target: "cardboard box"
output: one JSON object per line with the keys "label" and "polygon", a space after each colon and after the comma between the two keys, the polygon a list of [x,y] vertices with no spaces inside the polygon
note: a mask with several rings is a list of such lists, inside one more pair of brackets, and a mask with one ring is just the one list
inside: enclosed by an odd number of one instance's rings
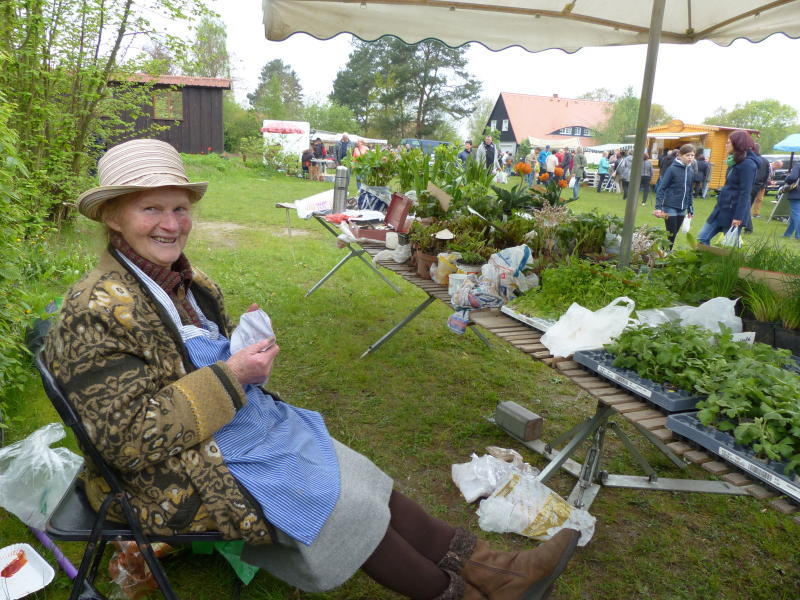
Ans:
{"label": "cardboard box", "polygon": [[386,215],[385,221],[378,229],[366,226],[360,226],[351,222],[350,227],[356,239],[366,239],[385,242],[387,232],[394,231],[401,233],[407,232],[410,227],[410,219],[408,219],[408,214],[412,203],[411,199],[404,195],[396,193],[393,193]]}

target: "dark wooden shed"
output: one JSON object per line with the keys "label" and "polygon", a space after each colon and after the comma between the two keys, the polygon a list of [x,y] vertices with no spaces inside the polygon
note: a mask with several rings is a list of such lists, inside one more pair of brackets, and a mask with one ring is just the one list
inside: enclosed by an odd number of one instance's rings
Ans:
{"label": "dark wooden shed", "polygon": [[[223,122],[223,90],[231,90],[231,80],[214,78],[178,76],[153,76],[142,74],[127,79],[152,85],[152,101],[145,107],[144,115],[135,118],[135,133],[124,136],[124,139],[135,139],[145,132],[147,136],[169,142],[180,152],[192,154],[221,153],[224,145]],[[152,127],[153,125],[168,126],[165,130],[153,132]],[[119,138],[115,143],[125,140]],[[123,115],[123,120],[130,120]]]}

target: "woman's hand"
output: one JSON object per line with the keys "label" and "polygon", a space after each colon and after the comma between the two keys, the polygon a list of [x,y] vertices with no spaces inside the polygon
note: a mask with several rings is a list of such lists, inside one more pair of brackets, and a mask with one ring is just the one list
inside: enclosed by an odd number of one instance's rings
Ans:
{"label": "woman's hand", "polygon": [[662,211],[657,209],[653,211],[653,215],[658,218],[666,218],[667,214]]}
{"label": "woman's hand", "polygon": [[274,338],[271,338],[257,342],[238,351],[227,360],[227,364],[233,372],[236,378],[242,385],[251,384],[261,384],[266,381],[272,370],[274,360],[280,350]]}
{"label": "woman's hand", "polygon": [[731,225],[733,227],[738,227],[742,225],[742,221],[741,220],[737,220],[733,219]]}

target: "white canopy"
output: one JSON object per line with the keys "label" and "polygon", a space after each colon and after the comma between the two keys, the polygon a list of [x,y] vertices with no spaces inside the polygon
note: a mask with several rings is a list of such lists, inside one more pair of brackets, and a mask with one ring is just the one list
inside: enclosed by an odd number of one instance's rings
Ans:
{"label": "white canopy", "polygon": [[[320,130],[317,130],[312,134],[310,136],[312,140],[318,137],[325,143],[332,143],[340,141],[345,132],[339,133]],[[368,144],[387,145],[389,140],[383,139],[369,138],[350,133],[347,134],[351,144],[361,140]]]}
{"label": "white canopy", "polygon": [[[658,51],[660,42],[688,44],[707,39],[725,47],[740,37],[757,42],[779,31],[794,39],[800,37],[800,0],[728,0],[724,1],[692,0],[463,0],[263,0],[265,35],[269,40],[282,40],[301,31],[325,40],[341,33],[350,33],[364,40],[374,40],[386,35],[395,35],[409,44],[434,37],[453,47],[476,41],[495,51],[515,45],[534,52],[557,47],[570,53],[586,46],[604,46],[648,44],[637,125],[632,172],[640,172],[644,152]],[[630,186],[627,198],[620,262],[626,265],[630,259],[639,186]]]}
{"label": "white canopy", "polygon": [[[282,40],[297,32],[303,32],[325,40],[345,31],[365,40],[373,40],[390,33],[411,44],[427,38],[436,38],[451,46],[458,46],[470,42],[478,42],[495,51],[516,45],[531,51],[559,48],[571,53],[585,46],[647,44],[653,5],[648,1],[580,0],[574,2],[548,0],[263,0],[266,35],[269,40]],[[796,0],[744,0],[708,1],[666,0],[660,39],[666,43],[693,43],[704,38],[726,46],[739,37],[758,42],[776,32],[782,32],[791,37],[800,37],[800,3]]]}
{"label": "white canopy", "polygon": [[577,137],[559,137],[550,139],[546,138],[538,138],[531,136],[527,138],[529,143],[532,147],[539,147],[543,148],[548,145],[552,148],[571,148],[573,149],[584,144],[581,139]]}

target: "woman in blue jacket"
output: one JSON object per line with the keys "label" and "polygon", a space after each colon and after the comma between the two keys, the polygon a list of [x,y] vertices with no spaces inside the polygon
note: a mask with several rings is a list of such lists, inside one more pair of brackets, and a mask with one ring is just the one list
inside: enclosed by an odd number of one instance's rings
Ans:
{"label": "woman in blue jacket", "polygon": [[712,211],[697,238],[698,244],[709,245],[712,238],[721,232],[727,231],[731,228],[740,228],[750,209],[750,195],[759,162],[758,156],[754,152],[755,144],[748,132],[737,130],[730,134],[726,147],[726,152],[730,155],[728,159],[728,167],[725,184],[719,192],[716,205]]}
{"label": "woman in blue jacket", "polygon": [[654,216],[665,219],[666,226],[669,236],[671,250],[676,236],[687,214],[691,216],[693,212],[692,190],[693,186],[693,172],[691,165],[695,155],[695,147],[691,144],[684,144],[680,149],[677,157],[660,179],[657,188]]}
{"label": "woman in blue jacket", "polygon": [[[788,199],[790,203],[791,211],[789,223],[783,237],[792,237],[793,234],[796,240],[800,240],[800,186],[788,192]],[[793,166],[793,167],[785,179],[786,186],[793,184],[800,179],[800,161]]]}

